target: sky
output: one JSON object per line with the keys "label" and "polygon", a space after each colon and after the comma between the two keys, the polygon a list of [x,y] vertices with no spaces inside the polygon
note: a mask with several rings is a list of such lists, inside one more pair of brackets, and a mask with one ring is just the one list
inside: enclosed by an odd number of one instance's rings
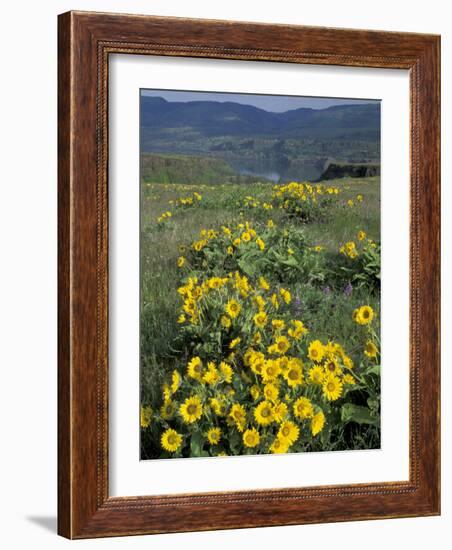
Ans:
{"label": "sky", "polygon": [[187,102],[192,101],[218,101],[222,102],[229,101],[254,106],[272,112],[283,112],[304,107],[303,108],[323,109],[331,106],[340,105],[375,103],[380,100],[366,99],[330,98],[274,95],[244,94],[213,92],[174,91],[162,90],[152,90],[144,89],[140,92],[145,96],[161,97],[169,101]]}

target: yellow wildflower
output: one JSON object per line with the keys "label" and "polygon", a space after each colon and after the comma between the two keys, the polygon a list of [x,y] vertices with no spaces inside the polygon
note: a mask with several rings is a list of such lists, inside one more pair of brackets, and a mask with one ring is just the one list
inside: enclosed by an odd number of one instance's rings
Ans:
{"label": "yellow wildflower", "polygon": [[263,311],[258,312],[260,313],[255,314],[253,318],[254,322],[258,328],[263,328],[267,323],[267,314]]}
{"label": "yellow wildflower", "polygon": [[260,435],[258,431],[254,428],[250,429],[247,429],[243,434],[243,443],[245,447],[249,448],[253,448],[260,444]]}
{"label": "yellow wildflower", "polygon": [[291,301],[291,295],[289,291],[283,288],[280,289],[280,294],[286,304],[289,304]]}
{"label": "yellow wildflower", "polygon": [[287,453],[287,452],[289,448],[289,444],[286,442],[281,440],[281,438],[277,437],[276,437],[273,442],[269,449],[271,453],[278,454],[282,454]]}
{"label": "yellow wildflower", "polygon": [[240,343],[241,339],[240,337],[237,337],[231,341],[229,345],[229,349],[233,349]]}
{"label": "yellow wildflower", "polygon": [[207,438],[210,444],[214,445],[218,444],[221,438],[221,429],[217,427],[213,427],[215,428],[210,428],[207,433]]}
{"label": "yellow wildflower", "polygon": [[163,419],[168,420],[172,418],[176,411],[176,404],[170,399],[165,399],[160,409],[160,413]]}
{"label": "yellow wildflower", "polygon": [[223,376],[224,380],[228,383],[231,383],[232,381],[233,370],[231,366],[225,362],[223,360],[220,364],[220,371]]}
{"label": "yellow wildflower", "polygon": [[284,329],[285,325],[285,324],[284,320],[279,319],[276,319],[272,320],[272,326],[275,330],[279,331]]}
{"label": "yellow wildflower", "polygon": [[191,396],[185,400],[185,402],[181,405],[179,410],[184,422],[188,424],[194,423],[201,418],[203,410],[202,404],[198,396]]}
{"label": "yellow wildflower", "polygon": [[293,406],[294,415],[301,420],[312,417],[314,411],[313,406],[310,400],[306,397],[299,397],[295,402]]}
{"label": "yellow wildflower", "polygon": [[308,349],[308,356],[311,360],[319,362],[323,359],[324,355],[324,347],[322,343],[318,340],[317,340],[310,342]]}
{"label": "yellow wildflower", "polygon": [[377,356],[378,350],[377,346],[371,341],[367,341],[365,346],[364,353],[367,356],[371,358],[375,358]]}
{"label": "yellow wildflower", "polygon": [[259,425],[266,426],[272,423],[274,419],[273,412],[273,408],[271,402],[265,400],[255,407],[254,412],[254,417],[256,421]]}
{"label": "yellow wildflower", "polygon": [[361,325],[365,325],[370,323],[373,320],[374,314],[372,307],[368,305],[364,305],[354,311],[353,318],[355,322]]}
{"label": "yellow wildflower", "polygon": [[193,357],[189,362],[187,366],[187,375],[192,378],[197,380],[201,380],[202,374],[202,362],[200,358],[198,357]]}
{"label": "yellow wildflower", "polygon": [[260,276],[259,279],[259,284],[260,288],[266,291],[267,291],[270,289],[270,285],[269,284],[263,276]]}
{"label": "yellow wildflower", "polygon": [[312,418],[311,423],[311,432],[313,436],[315,436],[323,429],[325,422],[325,417],[323,412],[319,410],[319,412],[315,414]]}
{"label": "yellow wildflower", "polygon": [[141,409],[140,420],[140,424],[142,428],[146,428],[151,424],[152,416],[152,408],[149,406],[142,406]]}
{"label": "yellow wildflower", "polygon": [[265,244],[263,240],[260,237],[256,239],[256,243],[261,251],[263,251],[265,248]]}
{"label": "yellow wildflower", "polygon": [[230,328],[231,324],[231,319],[228,317],[224,315],[223,315],[220,320],[220,322],[223,327],[227,329]]}
{"label": "yellow wildflower", "polygon": [[334,401],[338,399],[342,395],[343,385],[342,381],[336,376],[332,375],[325,377],[322,385],[323,391],[324,396],[330,401]]}
{"label": "yellow wildflower", "polygon": [[236,318],[239,314],[241,310],[241,306],[240,305],[236,300],[233,299],[227,302],[225,309],[226,313],[232,318]]}
{"label": "yellow wildflower", "polygon": [[163,449],[169,452],[176,452],[181,445],[183,437],[173,429],[168,429],[161,435],[161,445]]}
{"label": "yellow wildflower", "polygon": [[234,403],[231,408],[229,415],[231,419],[235,424],[237,428],[240,432],[243,432],[246,422],[246,413],[245,409],[242,405],[238,403]]}
{"label": "yellow wildflower", "polygon": [[289,446],[296,442],[299,436],[300,431],[298,427],[294,422],[290,421],[284,421],[281,425],[277,436],[281,441]]}

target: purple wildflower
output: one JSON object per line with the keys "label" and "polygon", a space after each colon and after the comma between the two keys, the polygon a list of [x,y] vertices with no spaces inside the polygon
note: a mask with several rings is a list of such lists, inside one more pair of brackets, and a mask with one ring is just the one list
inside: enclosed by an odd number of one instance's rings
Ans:
{"label": "purple wildflower", "polygon": [[353,290],[353,286],[352,286],[351,282],[348,282],[343,291],[346,296],[350,296],[351,295]]}
{"label": "purple wildflower", "polygon": [[299,297],[297,296],[296,296],[293,303],[293,310],[296,316],[300,314],[302,309],[301,306],[301,301]]}

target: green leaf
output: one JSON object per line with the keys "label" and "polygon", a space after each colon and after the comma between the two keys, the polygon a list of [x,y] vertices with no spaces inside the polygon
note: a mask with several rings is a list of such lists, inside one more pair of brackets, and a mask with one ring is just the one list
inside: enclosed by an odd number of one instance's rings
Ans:
{"label": "green leaf", "polygon": [[324,427],[324,429],[320,432],[320,436],[321,442],[323,447],[327,447],[329,445],[331,436],[331,427],[332,426],[328,425]]}
{"label": "green leaf", "polygon": [[247,257],[240,257],[237,262],[241,270],[247,275],[251,277],[255,275],[256,271],[256,266],[251,262],[247,261]]}
{"label": "green leaf", "polygon": [[229,444],[232,451],[236,454],[238,453],[240,449],[240,445],[242,440],[240,435],[235,431],[229,436]]}
{"label": "green leaf", "polygon": [[235,376],[234,375],[232,382],[232,383],[234,390],[238,391],[242,391],[243,387],[243,383],[241,379],[239,377]]}
{"label": "green leaf", "polygon": [[281,263],[288,266],[297,268],[299,265],[296,259],[292,256],[288,256],[287,258],[281,261]]}
{"label": "green leaf", "polygon": [[191,456],[200,457],[198,456],[203,456],[202,453],[202,449],[204,442],[204,437],[201,432],[197,431],[192,434],[190,441]]}
{"label": "green leaf", "polygon": [[379,425],[379,419],[372,416],[372,412],[369,408],[352,404],[351,403],[347,403],[342,406],[341,411],[341,419],[343,423],[354,422],[360,424]]}
{"label": "green leaf", "polygon": [[375,365],[367,369],[366,373],[374,374],[379,375],[380,375],[381,369],[381,365]]}
{"label": "green leaf", "polygon": [[378,411],[379,405],[379,400],[373,397],[369,397],[367,400],[367,403],[370,409],[375,412],[376,411]]}

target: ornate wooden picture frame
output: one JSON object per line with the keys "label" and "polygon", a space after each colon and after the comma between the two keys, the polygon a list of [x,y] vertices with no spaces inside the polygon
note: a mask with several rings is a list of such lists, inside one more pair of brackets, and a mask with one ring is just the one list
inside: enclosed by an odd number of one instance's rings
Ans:
{"label": "ornate wooden picture frame", "polygon": [[[440,331],[440,37],[432,35],[201,20],[82,12],[69,12],[59,16],[58,195],[59,222],[58,265],[59,305],[58,330],[58,455],[58,532],[67,538],[80,538],[312,523],[432,515],[440,514]],[[109,497],[108,472],[108,382],[109,372],[108,349],[108,70],[110,54],[175,56],[409,70],[410,78],[410,422],[409,481],[213,493],[175,494],[144,497]]]}

